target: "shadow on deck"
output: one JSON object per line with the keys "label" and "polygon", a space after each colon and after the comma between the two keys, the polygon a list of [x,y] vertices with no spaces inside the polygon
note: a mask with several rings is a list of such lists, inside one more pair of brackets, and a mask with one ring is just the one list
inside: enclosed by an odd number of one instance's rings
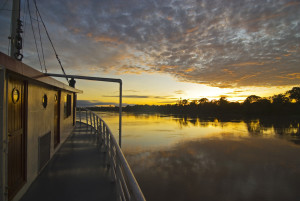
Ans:
{"label": "shadow on deck", "polygon": [[116,200],[116,192],[115,183],[111,181],[109,170],[107,167],[106,155],[97,148],[96,141],[96,137],[90,127],[85,124],[76,123],[78,124],[71,135],[61,147],[31,186],[21,200],[22,201],[87,201]]}

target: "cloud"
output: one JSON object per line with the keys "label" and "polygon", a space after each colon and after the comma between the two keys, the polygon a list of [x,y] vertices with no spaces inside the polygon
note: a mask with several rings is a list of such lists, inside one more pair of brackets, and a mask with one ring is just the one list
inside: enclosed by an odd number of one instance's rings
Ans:
{"label": "cloud", "polygon": [[91,33],[87,33],[86,35],[89,39],[90,38],[96,42],[112,43],[116,44],[120,44],[122,43],[118,38],[107,36],[102,35],[101,37],[101,35],[95,36]]}
{"label": "cloud", "polygon": [[[142,98],[142,99],[146,98],[150,98],[150,96],[146,96],[136,95],[124,95],[121,97],[126,98],[136,98],[134,99],[138,98]],[[103,97],[120,97],[118,96],[108,96],[104,95]]]}
{"label": "cloud", "polygon": [[[55,46],[67,72],[97,72],[121,74],[140,74],[157,72],[172,75],[180,81],[196,83],[223,88],[247,86],[270,86],[293,85],[298,84],[300,80],[299,76],[300,50],[299,46],[300,36],[300,5],[298,1],[285,0],[272,2],[265,0],[244,1],[234,0],[223,1],[215,0],[183,0],[175,1],[171,0],[159,1],[155,0],[149,1],[128,0],[126,1],[66,0],[63,4],[57,0],[48,1],[40,0],[38,4]],[[35,51],[34,41],[32,37],[30,26],[27,25],[24,48],[25,57],[24,62],[39,68]],[[8,16],[1,13],[0,22],[3,27],[0,32],[0,47],[3,52],[7,52],[7,34],[5,30],[9,30]],[[45,43],[45,48],[47,67],[52,71],[59,71],[58,66],[49,44]],[[37,30],[36,21],[34,26]]]}
{"label": "cloud", "polygon": [[[77,105],[80,107],[86,107],[101,106],[105,106],[110,105],[117,106],[120,104],[113,102],[103,102],[96,100],[77,100]],[[124,104],[125,106],[125,103]]]}
{"label": "cloud", "polygon": [[[141,99],[146,99],[150,98],[157,99],[168,99],[171,97],[169,96],[157,96],[141,95],[125,95],[121,96],[124,98],[128,98]],[[118,96],[108,96],[104,95],[103,97],[120,97]]]}
{"label": "cloud", "polygon": [[[242,90],[234,90],[236,91],[225,93],[228,95],[235,95],[245,92]],[[241,97],[240,95],[239,97]]]}
{"label": "cloud", "polygon": [[180,94],[178,95],[183,94],[186,93],[182,90],[178,90],[173,92],[176,94]]}
{"label": "cloud", "polygon": [[129,90],[123,90],[127,92],[139,93],[140,91],[132,89],[127,89]]}
{"label": "cloud", "polygon": [[231,64],[231,66],[243,67],[244,66],[260,66],[264,65],[264,63],[258,62],[242,62],[244,63],[239,63]]}

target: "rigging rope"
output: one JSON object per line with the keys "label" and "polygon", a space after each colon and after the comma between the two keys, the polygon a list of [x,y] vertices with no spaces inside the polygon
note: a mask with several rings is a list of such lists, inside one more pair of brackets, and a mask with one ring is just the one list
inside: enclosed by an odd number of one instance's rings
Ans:
{"label": "rigging rope", "polygon": [[24,27],[23,30],[23,35],[22,33],[23,37],[22,35],[23,38],[22,43],[22,47],[23,47],[21,51],[23,54],[24,44],[26,43],[24,43],[27,31],[26,30],[27,26],[27,22],[28,10],[25,9],[27,8],[26,4],[27,6],[26,1],[28,0],[25,0],[24,4],[23,2],[23,10],[22,15],[23,13],[22,19],[23,17],[22,21],[24,25],[22,26]]}
{"label": "rigging rope", "polygon": [[38,14],[44,27],[45,31],[50,42],[55,54],[60,66],[63,73],[64,74],[67,81],[69,84],[69,81],[64,69],[61,62],[55,49],[52,41],[50,37],[44,22],[40,13],[37,6],[36,1],[37,0],[33,0]]}
{"label": "rigging rope", "polygon": [[40,28],[39,24],[40,24],[37,10],[36,9],[36,14],[38,26],[38,29],[39,33],[38,31],[39,35],[40,43],[42,52],[44,68],[46,73],[47,73],[47,70],[45,60],[43,48],[43,45],[41,35]]}
{"label": "rigging rope", "polygon": [[29,0],[27,1],[27,5],[29,13],[31,25],[34,38],[34,40],[35,44],[38,57],[42,72],[43,72],[42,64],[41,61],[38,48],[35,34],[32,20],[32,16],[31,13]]}

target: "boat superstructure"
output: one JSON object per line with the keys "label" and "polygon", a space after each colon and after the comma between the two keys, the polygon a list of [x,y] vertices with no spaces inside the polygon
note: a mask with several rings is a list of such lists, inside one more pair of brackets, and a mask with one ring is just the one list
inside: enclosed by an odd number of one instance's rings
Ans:
{"label": "boat superstructure", "polygon": [[[67,76],[62,68],[64,75],[43,73],[21,62],[23,56],[21,51],[22,47],[22,33],[19,8],[20,4],[19,0],[14,0],[13,9],[19,12],[13,12],[12,20],[11,47],[10,57],[0,52],[0,152],[0,200],[6,201],[31,200],[48,200],[44,197],[39,197],[40,192],[49,191],[53,197],[49,196],[49,200],[81,200],[77,197],[71,196],[64,197],[69,188],[76,192],[76,182],[85,181],[85,188],[81,188],[82,195],[88,200],[146,200],[120,148],[121,143],[122,105],[122,80],[118,79],[88,77],[84,76]],[[105,122],[94,113],[83,108],[76,108],[77,95],[81,90],[75,88],[74,84],[70,81],[68,85],[54,79],[50,76],[80,79],[115,82],[120,84],[120,109],[119,146]],[[106,189],[113,194],[107,196],[101,193],[100,188]],[[47,180],[47,175],[57,175]],[[105,170],[103,174],[97,170]],[[58,185],[64,182],[68,185]],[[68,165],[68,160],[72,161]],[[90,170],[95,170],[91,174]],[[64,177],[67,173],[68,177]]]}
{"label": "boat superstructure", "polygon": [[0,137],[1,141],[1,188],[1,195],[2,200],[12,200],[18,194],[26,190],[54,154],[71,133],[75,125],[76,121],[75,117],[76,111],[76,94],[81,92],[81,91],[60,82],[52,78],[43,76],[44,74],[0,52],[0,72],[1,78],[0,82],[1,102],[1,133]]}

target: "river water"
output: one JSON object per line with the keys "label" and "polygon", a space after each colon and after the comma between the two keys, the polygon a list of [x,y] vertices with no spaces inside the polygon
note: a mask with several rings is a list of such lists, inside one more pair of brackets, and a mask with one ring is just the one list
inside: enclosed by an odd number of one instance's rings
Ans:
{"label": "river water", "polygon": [[[230,201],[247,200],[273,200],[298,200],[300,196],[300,135],[299,131],[300,117],[291,117],[255,119],[243,119],[196,118],[170,115],[152,114],[137,114],[123,113],[123,122],[122,149],[147,200],[154,201],[198,200],[213,201],[226,200]],[[97,112],[108,124],[117,139],[118,135],[118,113],[108,112]]]}

